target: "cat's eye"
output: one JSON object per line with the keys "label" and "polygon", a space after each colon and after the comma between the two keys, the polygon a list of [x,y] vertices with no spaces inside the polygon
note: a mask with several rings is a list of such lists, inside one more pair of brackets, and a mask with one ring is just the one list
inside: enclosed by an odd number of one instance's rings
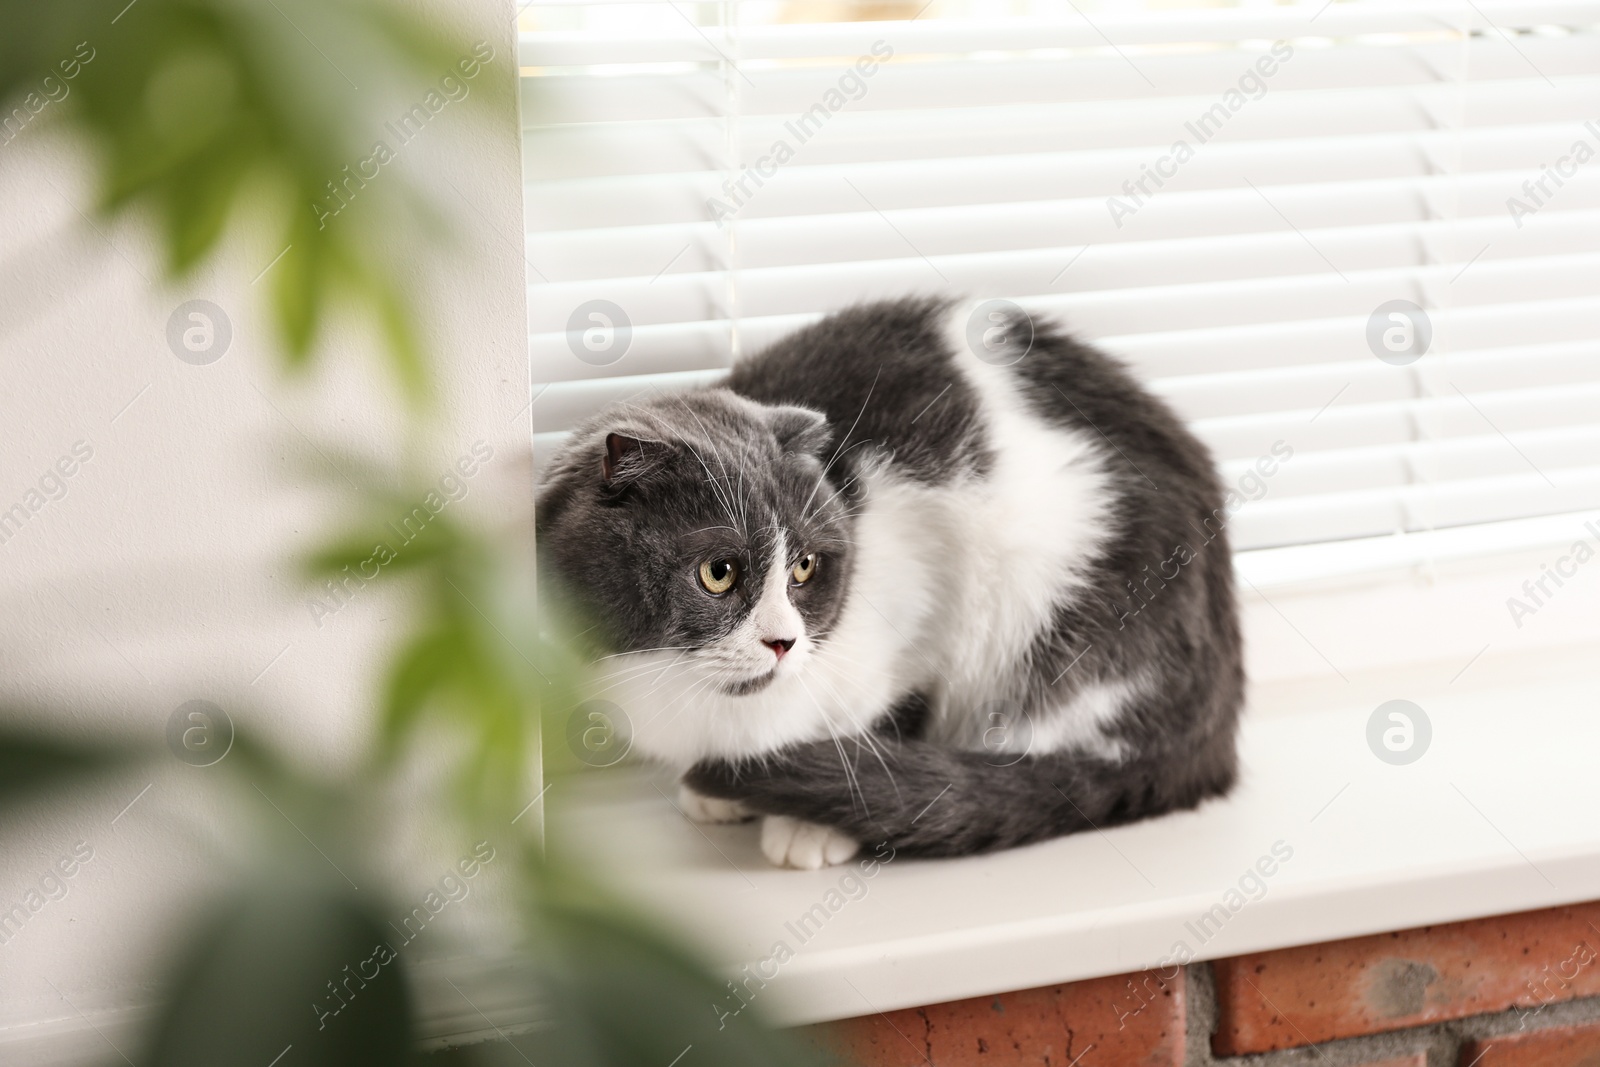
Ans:
{"label": "cat's eye", "polygon": [[700,583],[705,590],[714,595],[721,595],[733,587],[738,575],[738,567],[735,561],[728,559],[717,559],[704,562],[700,565],[698,573]]}
{"label": "cat's eye", "polygon": [[818,560],[816,553],[808,553],[797,561],[791,569],[791,575],[795,584],[803,584],[812,578],[816,572]]}

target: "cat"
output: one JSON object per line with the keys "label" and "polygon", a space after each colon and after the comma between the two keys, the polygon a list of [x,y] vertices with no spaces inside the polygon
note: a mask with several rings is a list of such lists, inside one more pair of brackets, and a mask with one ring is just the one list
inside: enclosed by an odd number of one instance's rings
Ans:
{"label": "cat", "polygon": [[683,772],[678,807],[702,822],[762,817],[761,848],[772,864],[810,869],[847,860],[864,844],[886,843],[899,855],[957,857],[1191,808],[1232,788],[1243,674],[1223,493],[1208,449],[1116,360],[1004,302],[973,306],[926,298],[862,304],[827,316],[736,364],[722,386],[622,403],[581,425],[550,463],[536,510],[542,574],[588,613],[607,654],[597,658],[597,693],[623,710],[634,750]]}

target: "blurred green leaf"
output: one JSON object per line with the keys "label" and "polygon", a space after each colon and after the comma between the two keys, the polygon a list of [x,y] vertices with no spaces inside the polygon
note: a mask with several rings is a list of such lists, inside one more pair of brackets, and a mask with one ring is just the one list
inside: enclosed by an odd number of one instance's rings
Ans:
{"label": "blurred green leaf", "polygon": [[394,369],[408,394],[419,399],[426,395],[429,383],[426,362],[413,318],[409,312],[406,300],[398,284],[382,278],[372,279],[372,298],[378,307],[382,326],[394,364]]}
{"label": "blurred green leaf", "polygon": [[280,1061],[300,1067],[382,1067],[414,1063],[413,1014],[402,961],[391,944],[394,936],[382,917],[354,894],[310,876],[295,877],[297,868],[288,864],[252,880],[249,887],[228,900],[194,938],[172,979],[169,997],[147,1053],[137,1061],[157,1067],[216,1067],[235,1064],[260,1067]]}
{"label": "blurred green leaf", "polygon": [[814,1067],[827,1062],[817,1050],[792,1034],[765,1026],[759,1001],[764,983],[758,977],[739,987],[713,977],[707,968],[647,925],[630,919],[625,911],[590,888],[580,895],[565,893],[541,901],[535,921],[538,953],[546,954],[546,972],[554,1026],[528,1036],[534,1062],[586,1067],[631,1067],[638,1064],[694,1063],[697,1067]]}
{"label": "blurred green leaf", "polygon": [[386,686],[380,732],[382,750],[387,757],[396,754],[415,727],[422,712],[447,683],[462,654],[454,629],[442,628],[415,636],[396,654]]}
{"label": "blurred green leaf", "polygon": [[[459,553],[465,550],[455,525],[443,516],[435,516],[407,541],[398,534],[410,513],[403,504],[385,506],[381,503],[371,507],[373,513],[357,530],[330,540],[306,559],[306,568],[311,577],[336,579],[349,572],[364,581],[390,580],[407,571],[436,564],[443,568],[454,564]],[[414,500],[421,501],[424,497],[419,493]]]}
{"label": "blurred green leaf", "polygon": [[326,263],[329,253],[317,235],[314,220],[297,216],[290,223],[283,255],[274,268],[273,294],[280,326],[283,331],[291,365],[303,365],[309,361],[322,310],[328,268]]}
{"label": "blurred green leaf", "polygon": [[[360,164],[371,159],[394,109],[424,92],[472,49],[462,29],[378,0],[54,0],[0,0],[0,101],[7,107],[50,82],[57,96],[50,115],[63,117],[98,149],[102,213],[145,215],[158,226],[171,274],[182,276],[213,254],[234,215],[247,214],[279,231],[261,266],[286,249],[272,269],[272,305],[290,367],[309,363],[331,306],[346,305],[364,311],[383,337],[396,380],[413,405],[426,402],[428,379],[414,308],[402,272],[417,263],[422,244],[444,232],[424,199],[393,166],[363,178]],[[481,100],[510,90],[509,62],[480,73],[473,97]]]}
{"label": "blurred green leaf", "polygon": [[75,742],[10,726],[2,726],[0,730],[0,805],[17,801],[32,793],[70,783],[85,776],[102,773],[146,755],[145,751],[137,747]]}

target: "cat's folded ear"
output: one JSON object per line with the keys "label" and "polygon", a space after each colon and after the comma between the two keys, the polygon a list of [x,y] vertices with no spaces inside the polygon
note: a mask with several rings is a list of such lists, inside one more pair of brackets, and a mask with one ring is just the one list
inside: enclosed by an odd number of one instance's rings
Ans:
{"label": "cat's folded ear", "polygon": [[825,415],[809,408],[785,405],[772,408],[768,415],[769,423],[779,445],[784,451],[811,455],[820,457],[832,439],[832,432]]}
{"label": "cat's folded ear", "polygon": [[601,462],[602,480],[608,485],[622,485],[639,479],[655,468],[667,456],[668,446],[663,442],[619,432],[608,432],[605,437],[605,447]]}

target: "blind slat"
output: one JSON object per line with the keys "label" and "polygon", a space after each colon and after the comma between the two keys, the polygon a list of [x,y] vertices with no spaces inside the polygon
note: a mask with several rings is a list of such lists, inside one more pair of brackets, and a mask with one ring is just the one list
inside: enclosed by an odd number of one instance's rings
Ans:
{"label": "blind slat", "polygon": [[[1066,63],[1056,58],[1008,58],[1003,65],[965,59],[881,65],[860,90],[849,88],[854,110],[890,111],[956,108],[998,104],[1030,104],[1064,99],[1106,102],[1196,96],[1218,97],[1233,89],[1261,56],[1272,57],[1265,41],[1258,48],[1148,54],[1133,62],[1114,54],[1085,56]],[[1531,37],[1512,47],[1496,35],[1436,42],[1367,49],[1358,67],[1337,49],[1301,48],[1276,67],[1265,94],[1362,88],[1373,85],[1425,86],[1454,81],[1468,73],[1477,82],[1528,78],[1531,64],[1547,78],[1583,78],[1594,74],[1600,43],[1585,36]],[[696,68],[677,73],[655,72],[597,77],[586,72],[523,78],[521,95],[524,127],[623,121],[690,119],[722,113],[729,77],[721,70]],[[737,83],[739,114],[796,117],[825,104],[849,63],[742,69]]]}
{"label": "blind slat", "polygon": [[[715,383],[733,359],[851,302],[917,293],[1007,297],[1121,357],[1213,447],[1224,479],[1253,498],[1230,521],[1235,548],[1290,545],[1600,508],[1600,166],[1585,166],[1600,149],[1600,2],[1351,3],[1128,14],[872,23],[754,24],[766,6],[643,7],[640,24],[619,30],[581,5],[562,7],[559,30],[521,36],[529,259],[541,278],[529,288],[531,358],[544,389],[532,408],[537,451],[546,454],[573,424],[616,400]],[[1397,298],[1426,307],[1433,345],[1414,365],[1391,366],[1367,348],[1370,317]],[[567,335],[574,313],[592,299],[619,305],[631,330],[625,353],[600,365]],[[1255,465],[1280,440],[1295,451],[1266,478]],[[1182,140],[1190,152],[1156,183],[1147,174]],[[847,73],[880,42],[869,79]]]}
{"label": "blind slat", "polygon": [[[1262,276],[1293,269],[1309,254],[1327,270],[1323,254],[1343,268],[1364,269],[1415,261],[1418,247],[1425,247],[1435,261],[1464,263],[1489,244],[1489,259],[1555,255],[1600,247],[1600,173],[1572,178],[1561,191],[1560,205],[1515,223],[1504,207],[1507,194],[1519,192],[1516,172],[1497,173],[1477,197],[1463,191],[1461,205],[1486,209],[1479,215],[1466,209],[1450,219],[1428,218],[1430,198],[1413,186],[1397,185],[1351,197],[1347,188],[1284,191],[1273,186],[1206,198],[1206,204],[1163,204],[1188,209],[1183,217],[1173,211],[1132,233],[1140,238],[1062,245],[1063,236],[1099,237],[1092,222],[1107,220],[1104,203],[1042,202],[940,210],[851,214],[742,223],[737,238],[739,264],[748,271],[826,264],[861,264],[920,253],[931,258],[984,254],[1006,258],[979,268],[1012,271],[1005,286],[1029,285],[1025,278],[1039,274],[1034,286],[1115,288],[1177,280],[1203,259],[1224,276],[1251,276],[1247,258]],[[527,247],[547,280],[565,285],[603,278],[610,284],[631,277],[652,288],[667,280],[726,268],[730,242],[710,225],[601,232],[592,231],[556,242],[534,237]],[[1093,257],[1076,255],[1093,244]]]}
{"label": "blind slat", "polygon": [[598,65],[610,63],[717,62],[722,48],[749,60],[854,56],[868,50],[874,41],[892,34],[905,50],[936,54],[1007,51],[1019,48],[1100,49],[1111,39],[1123,46],[1230,42],[1323,34],[1344,36],[1494,29],[1504,25],[1582,25],[1600,21],[1600,4],[1593,1],[1529,2],[1483,0],[1470,6],[1447,2],[1317,6],[1302,8],[1140,13],[1134,16],[1100,11],[1092,21],[1027,18],[996,20],[947,19],[907,22],[801,23],[778,26],[711,27],[702,35],[676,21],[676,13],[666,14],[659,29],[649,34],[561,32],[519,34],[520,64],[525,67]]}

